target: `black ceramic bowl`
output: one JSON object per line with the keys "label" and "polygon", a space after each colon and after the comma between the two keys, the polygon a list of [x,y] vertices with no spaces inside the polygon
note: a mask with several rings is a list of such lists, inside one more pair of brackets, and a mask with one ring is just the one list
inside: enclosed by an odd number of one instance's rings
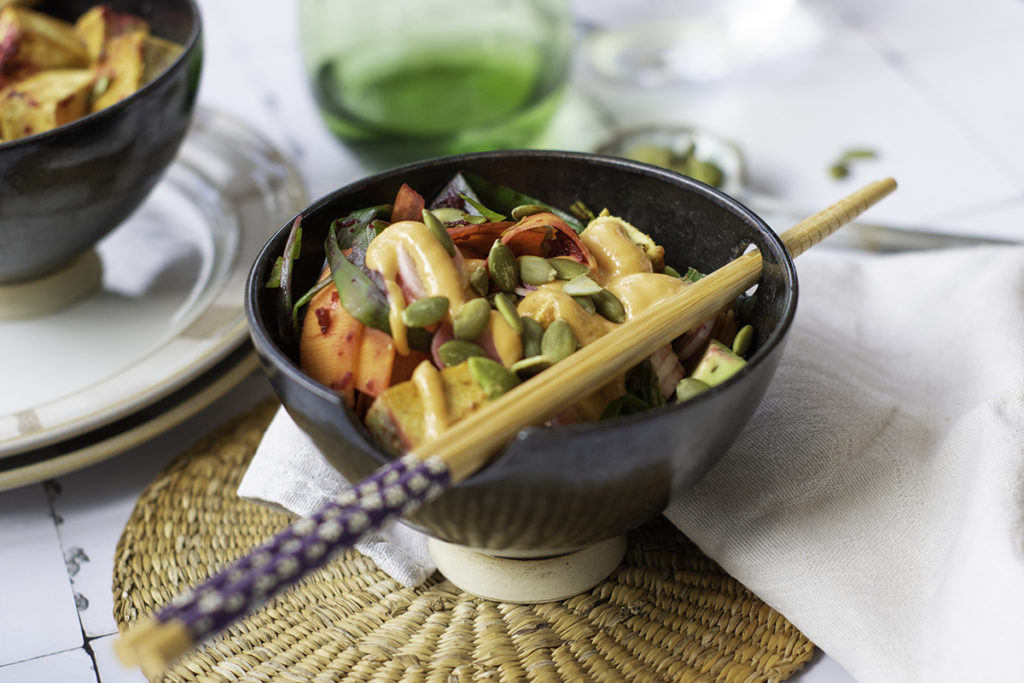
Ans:
{"label": "black ceramic bowl", "polygon": [[[103,0],[116,11],[136,14],[150,21],[152,34],[184,45],[184,52],[163,74],[121,102],[50,131],[0,144],[0,285],[35,279],[58,270],[95,244],[133,212],[151,190],[175,156],[190,124],[198,86],[202,58],[200,13],[194,0]],[[98,2],[94,0],[45,0],[33,9],[72,21]]]}
{"label": "black ceramic bowl", "polygon": [[[752,243],[761,250],[765,263],[749,321],[757,330],[755,351],[744,369],[731,379],[688,402],[599,423],[524,430],[490,465],[417,512],[409,521],[441,540],[490,550],[553,551],[574,548],[617,536],[660,514],[673,496],[683,495],[725,452],[757,407],[777,367],[797,303],[796,276],[792,260],[776,235],[755,215],[732,198],[676,173],[626,160],[575,153],[523,151],[485,153],[439,159],[405,166],[355,182],[317,201],[303,212],[302,254],[297,267],[296,292],[313,284],[323,263],[323,239],[331,221],[357,208],[390,202],[404,181],[429,200],[458,170],[471,171],[563,208],[580,199],[596,210],[603,206],[649,233],[667,250],[666,262],[710,271],[731,260]],[[390,459],[332,391],[301,373],[293,350],[278,335],[274,310],[276,291],[261,287],[285,243],[291,221],[272,238],[257,258],[247,286],[246,304],[252,339],[265,370],[288,412],[342,474],[355,482]]]}

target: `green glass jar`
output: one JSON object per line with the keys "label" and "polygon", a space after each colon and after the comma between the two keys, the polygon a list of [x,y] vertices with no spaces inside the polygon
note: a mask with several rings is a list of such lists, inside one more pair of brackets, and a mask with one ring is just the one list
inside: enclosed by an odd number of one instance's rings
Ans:
{"label": "green glass jar", "polygon": [[374,169],[425,158],[465,152],[530,147],[557,110],[569,74],[572,40],[571,14],[566,0],[300,0],[300,39],[305,64],[317,105],[329,129]]}

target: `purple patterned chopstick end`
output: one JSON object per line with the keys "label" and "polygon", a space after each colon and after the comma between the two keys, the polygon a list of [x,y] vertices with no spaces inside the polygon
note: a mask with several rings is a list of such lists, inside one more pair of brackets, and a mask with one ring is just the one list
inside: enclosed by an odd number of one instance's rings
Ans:
{"label": "purple patterned chopstick end", "polygon": [[298,520],[276,536],[202,584],[180,595],[154,616],[160,623],[175,619],[183,622],[197,642],[215,633],[256,608],[275,594],[326,563],[335,554],[351,547],[364,535],[378,529],[388,521],[409,513],[439,495],[450,483],[450,473],[446,464],[438,458],[420,459],[413,455],[408,455],[386,465],[341,494],[332,502],[311,517]]}

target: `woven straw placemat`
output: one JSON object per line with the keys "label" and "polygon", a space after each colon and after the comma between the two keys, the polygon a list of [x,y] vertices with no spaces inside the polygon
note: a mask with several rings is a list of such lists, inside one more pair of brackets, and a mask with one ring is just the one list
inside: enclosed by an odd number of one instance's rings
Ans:
{"label": "woven straw placemat", "polygon": [[[632,533],[625,560],[611,576],[588,592],[560,602],[531,605],[497,603],[465,594],[438,575],[417,588],[405,588],[356,551],[346,552],[285,594],[171,666],[161,681],[455,681],[489,679],[504,681],[783,681],[811,658],[815,647],[794,626],[720,569],[665,520],[658,520]],[[122,630],[288,524],[288,516],[236,497],[237,485],[277,405],[268,402],[226,424],[188,450],[155,479],[139,499],[117,546],[113,584],[115,617]]]}

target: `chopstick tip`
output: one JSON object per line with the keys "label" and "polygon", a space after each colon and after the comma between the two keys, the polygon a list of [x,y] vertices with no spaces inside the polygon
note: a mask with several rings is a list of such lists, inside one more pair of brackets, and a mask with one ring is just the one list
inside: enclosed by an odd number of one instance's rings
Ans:
{"label": "chopstick tip", "polygon": [[195,643],[186,625],[179,620],[170,620],[162,623],[150,617],[138,622],[121,635],[114,643],[114,648],[118,658],[125,667],[139,667],[147,677],[152,679],[166,669],[169,663],[192,648]]}

